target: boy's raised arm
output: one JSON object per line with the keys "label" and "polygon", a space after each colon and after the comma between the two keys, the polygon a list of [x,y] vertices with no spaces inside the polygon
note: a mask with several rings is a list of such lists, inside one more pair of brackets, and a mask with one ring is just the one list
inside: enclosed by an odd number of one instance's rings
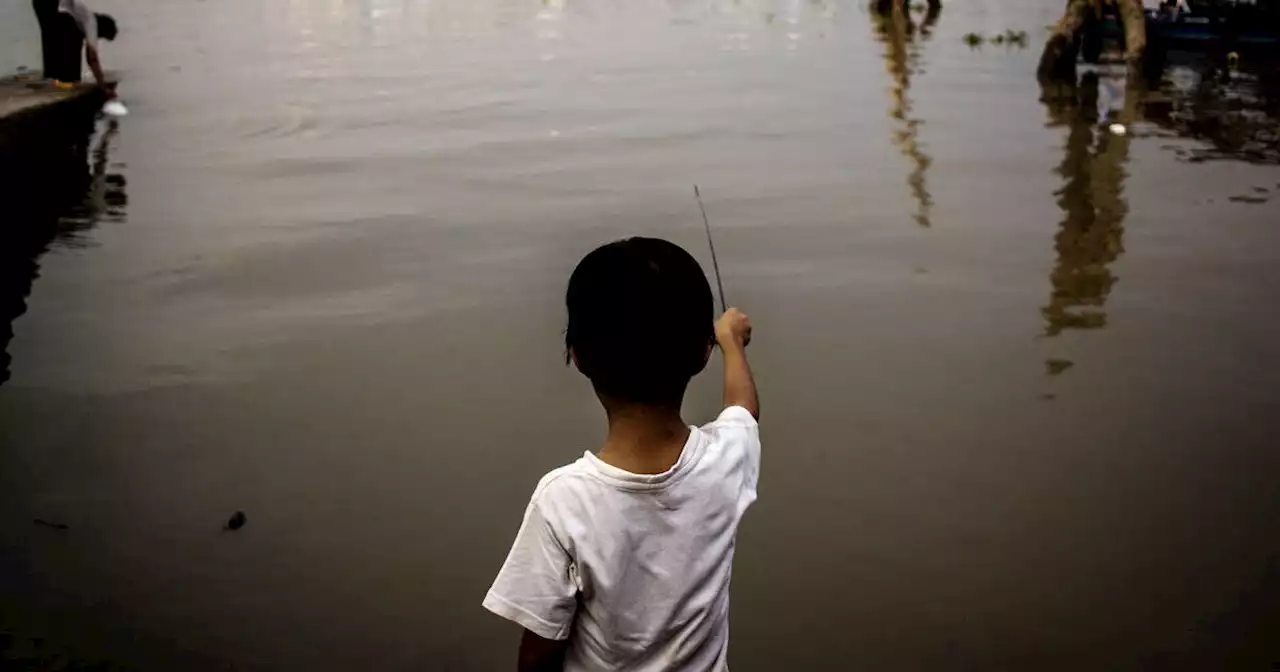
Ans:
{"label": "boy's raised arm", "polygon": [[756,388],[745,353],[745,349],[751,338],[751,326],[749,318],[741,311],[731,306],[717,321],[715,327],[715,337],[722,351],[724,360],[724,407],[741,406],[758,420],[760,415],[759,402]]}

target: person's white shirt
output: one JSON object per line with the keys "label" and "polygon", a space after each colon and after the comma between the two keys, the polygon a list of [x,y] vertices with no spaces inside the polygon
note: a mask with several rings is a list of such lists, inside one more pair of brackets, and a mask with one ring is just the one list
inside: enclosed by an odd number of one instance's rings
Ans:
{"label": "person's white shirt", "polygon": [[756,500],[760,458],[759,426],[747,409],[729,406],[712,423],[693,428],[676,464],[659,475],[639,475],[611,466],[589,452],[574,463],[549,472],[537,485],[510,553],[482,606],[546,639],[569,639],[565,672],[610,670],[720,672],[727,670],[729,587],[737,528],[746,509]]}
{"label": "person's white shirt", "polygon": [[89,47],[96,50],[98,46],[98,35],[96,15],[82,0],[59,0],[59,11],[68,14],[74,19],[84,36],[85,42]]}

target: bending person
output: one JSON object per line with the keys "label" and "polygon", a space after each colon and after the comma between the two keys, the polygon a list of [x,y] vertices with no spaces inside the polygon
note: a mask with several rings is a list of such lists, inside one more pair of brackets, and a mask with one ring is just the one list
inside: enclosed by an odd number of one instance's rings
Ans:
{"label": "bending person", "polygon": [[111,91],[102,68],[98,45],[99,38],[113,41],[117,34],[116,22],[110,15],[96,14],[81,0],[33,0],[33,7],[40,26],[44,77],[60,83],[76,83],[82,80],[81,54],[82,50],[97,84]]}

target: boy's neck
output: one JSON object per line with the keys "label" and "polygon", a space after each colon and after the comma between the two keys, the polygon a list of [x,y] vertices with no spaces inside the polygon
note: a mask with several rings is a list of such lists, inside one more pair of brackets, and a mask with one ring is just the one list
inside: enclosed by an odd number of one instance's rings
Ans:
{"label": "boy's neck", "polygon": [[691,432],[682,419],[678,405],[670,407],[653,405],[605,403],[609,426],[608,435],[598,455],[601,460],[615,467],[637,474],[657,474],[668,471],[678,460]]}

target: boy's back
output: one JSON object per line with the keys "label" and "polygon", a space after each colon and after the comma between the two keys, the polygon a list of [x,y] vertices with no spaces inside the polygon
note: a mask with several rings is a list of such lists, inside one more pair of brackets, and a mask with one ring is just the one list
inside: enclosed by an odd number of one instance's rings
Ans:
{"label": "boy's back", "polygon": [[546,639],[559,640],[571,634],[564,670],[726,670],[730,576],[736,530],[744,510],[755,500],[760,450],[756,419],[742,407],[730,407],[713,423],[692,430],[677,463],[663,474],[639,475],[611,466],[589,452],[574,463],[547,474],[538,485],[509,558],[485,600],[483,606]]}
{"label": "boy's back", "polygon": [[[511,552],[483,603],[486,608],[525,627],[518,670],[605,670],[722,672],[727,669],[729,587],[737,526],[746,508],[755,500],[760,461],[759,404],[745,352],[752,330],[746,315],[732,308],[714,322],[711,289],[699,265],[687,252],[665,240],[634,238],[605,245],[586,256],[574,271],[565,297],[569,320],[565,336],[567,357],[590,381],[608,417],[609,431],[600,449],[546,475],[537,486]],[[704,368],[716,344],[724,360],[724,410],[714,422],[700,428],[687,425],[679,414],[688,381]]]}

